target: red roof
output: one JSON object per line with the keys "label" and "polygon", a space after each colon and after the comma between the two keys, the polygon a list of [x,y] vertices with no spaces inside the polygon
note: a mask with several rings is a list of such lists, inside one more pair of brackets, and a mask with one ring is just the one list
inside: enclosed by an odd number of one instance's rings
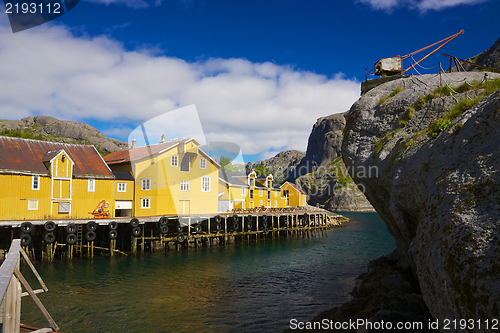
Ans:
{"label": "red roof", "polygon": [[105,162],[110,165],[113,164],[125,163],[139,160],[147,158],[152,155],[156,155],[162,152],[170,149],[177,145],[185,142],[190,139],[182,139],[184,140],[179,140],[161,143],[135,148],[133,149],[117,151],[108,155],[104,157]]}
{"label": "red roof", "polygon": [[306,193],[295,184],[287,181],[286,183],[287,183],[294,188],[300,193],[303,194],[308,194]]}
{"label": "red roof", "polygon": [[113,174],[94,147],[87,145],[81,145],[26,139],[11,137],[0,136],[0,173],[12,173],[23,172],[49,175],[49,171],[44,163],[44,159],[47,162],[57,154],[62,148],[66,152],[74,163],[73,173],[75,177],[90,176],[95,176],[109,178],[114,178]]}

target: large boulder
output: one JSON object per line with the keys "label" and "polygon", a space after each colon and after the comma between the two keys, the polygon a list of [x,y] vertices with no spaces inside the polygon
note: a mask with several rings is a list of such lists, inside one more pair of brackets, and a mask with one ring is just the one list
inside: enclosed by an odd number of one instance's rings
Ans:
{"label": "large boulder", "polygon": [[[342,151],[345,164],[355,170],[352,175],[355,182],[364,187],[367,198],[383,218],[396,242],[398,252],[411,267],[420,284],[425,301],[432,315],[443,323],[443,319],[491,319],[500,317],[500,137],[500,91],[487,93],[498,74],[481,72],[429,75],[399,79],[379,86],[366,93],[350,109],[344,134]],[[482,86],[464,88],[463,81]],[[484,324],[479,330],[477,325],[469,331],[484,331]],[[489,84],[484,85],[485,73]]]}

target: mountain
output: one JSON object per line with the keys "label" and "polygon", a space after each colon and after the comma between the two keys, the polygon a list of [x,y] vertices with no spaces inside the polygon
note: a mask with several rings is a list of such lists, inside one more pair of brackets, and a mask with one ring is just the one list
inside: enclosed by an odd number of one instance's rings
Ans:
{"label": "mountain", "polygon": [[308,204],[332,211],[373,211],[373,208],[353,181],[341,158],[341,146],[346,114],[335,114],[325,117],[319,118],[313,126],[309,139],[306,154],[295,150],[282,152],[270,159],[259,162],[251,162],[247,164],[247,170],[254,170],[257,165],[263,165],[272,173],[276,184],[280,185],[286,181],[294,183],[308,194]]}
{"label": "mountain", "polygon": [[[494,45],[489,48],[481,53],[475,56],[468,59],[467,60],[476,64],[495,69],[500,70],[500,37],[494,44]],[[481,70],[480,68],[464,63],[464,69],[468,71],[475,70],[473,71]]]}
{"label": "mountain", "polygon": [[48,116],[39,116],[22,118],[21,120],[0,120],[0,135],[35,139],[49,141],[94,145],[102,155],[105,155],[118,150],[126,149],[128,144],[115,139],[109,138],[90,125],[73,121],[64,121]]}
{"label": "mountain", "polygon": [[[500,314],[500,255],[500,135],[500,74],[488,72],[455,72],[448,75],[443,83],[437,75],[425,75],[398,79],[381,85],[367,92],[352,106],[347,119],[342,148],[343,159],[347,167],[359,170],[377,170],[376,174],[353,173],[353,178],[357,184],[365,186],[367,198],[380,215],[396,242],[397,250],[390,255],[397,267],[406,268],[418,280],[411,293],[420,290],[433,318],[443,324],[446,318],[498,318]],[[390,306],[389,300],[377,308],[371,308],[371,317],[377,310],[384,310],[385,315],[401,316],[400,306]],[[489,81],[475,87],[464,85],[465,81],[474,85],[481,81],[486,73]],[[467,332],[489,331],[475,327]]]}
{"label": "mountain", "polygon": [[288,150],[279,153],[275,156],[271,158],[258,162],[251,162],[247,163],[246,168],[248,170],[253,170],[260,165],[266,168],[269,172],[273,174],[274,179],[273,182],[276,186],[280,186],[282,184],[288,179],[288,175],[293,173],[295,169],[305,155],[305,153],[297,150]]}

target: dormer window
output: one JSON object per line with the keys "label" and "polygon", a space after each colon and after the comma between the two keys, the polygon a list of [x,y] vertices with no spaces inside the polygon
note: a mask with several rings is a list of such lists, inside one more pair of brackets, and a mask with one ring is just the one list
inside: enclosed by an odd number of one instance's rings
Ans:
{"label": "dormer window", "polygon": [[255,182],[254,178],[250,178],[249,183],[250,181],[249,185],[252,186],[254,186],[255,185],[254,180]]}

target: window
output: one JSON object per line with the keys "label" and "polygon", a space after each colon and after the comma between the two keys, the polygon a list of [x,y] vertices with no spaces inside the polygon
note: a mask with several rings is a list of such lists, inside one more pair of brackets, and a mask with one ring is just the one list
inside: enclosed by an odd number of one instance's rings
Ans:
{"label": "window", "polygon": [[275,191],[275,197],[279,196],[278,195],[278,191]]}
{"label": "window", "polygon": [[124,183],[118,183],[118,186],[117,191],[120,192],[126,192],[126,185],[128,184]]}
{"label": "window", "polygon": [[32,190],[39,190],[40,188],[40,177],[38,176],[32,176]]}
{"label": "window", "polygon": [[88,179],[88,192],[95,192],[95,179]]}
{"label": "window", "polygon": [[182,160],[181,162],[180,171],[187,172],[191,171],[190,170],[190,156],[186,155],[185,155]]}
{"label": "window", "polygon": [[267,194],[267,198],[268,200],[271,199],[271,191],[268,191]]}
{"label": "window", "polygon": [[245,196],[245,188],[241,188],[240,193],[241,196]]}
{"label": "window", "polygon": [[263,201],[261,200],[259,200],[259,206],[263,206]]}
{"label": "window", "polygon": [[206,159],[202,157],[200,157],[200,169],[206,169]]}
{"label": "window", "polygon": [[254,197],[254,190],[252,189],[250,189],[250,199],[253,199]]}
{"label": "window", "polygon": [[210,192],[210,176],[202,176],[202,192]]}
{"label": "window", "polygon": [[178,155],[171,155],[171,166],[174,167],[178,167]]}
{"label": "window", "polygon": [[59,205],[59,214],[69,214],[70,208],[70,203],[68,202],[60,202]]}
{"label": "window", "polygon": [[262,197],[263,195],[263,190],[259,190],[259,196]]}
{"label": "window", "polygon": [[272,184],[270,180],[268,180],[267,183],[267,187],[270,188],[272,187]]}
{"label": "window", "polygon": [[254,180],[252,177],[250,180],[250,186],[254,186]]}
{"label": "window", "polygon": [[141,209],[149,209],[150,207],[150,198],[141,198]]}
{"label": "window", "polygon": [[149,191],[151,188],[151,179],[149,178],[144,178],[146,179],[141,179],[141,189],[144,191]]}
{"label": "window", "polygon": [[274,207],[277,208],[278,206],[278,202],[276,199],[274,202]]}
{"label": "window", "polygon": [[29,199],[28,202],[28,210],[38,210],[38,199]]}
{"label": "window", "polygon": [[189,191],[189,181],[187,180],[181,180],[180,185],[180,190],[183,191]]}

